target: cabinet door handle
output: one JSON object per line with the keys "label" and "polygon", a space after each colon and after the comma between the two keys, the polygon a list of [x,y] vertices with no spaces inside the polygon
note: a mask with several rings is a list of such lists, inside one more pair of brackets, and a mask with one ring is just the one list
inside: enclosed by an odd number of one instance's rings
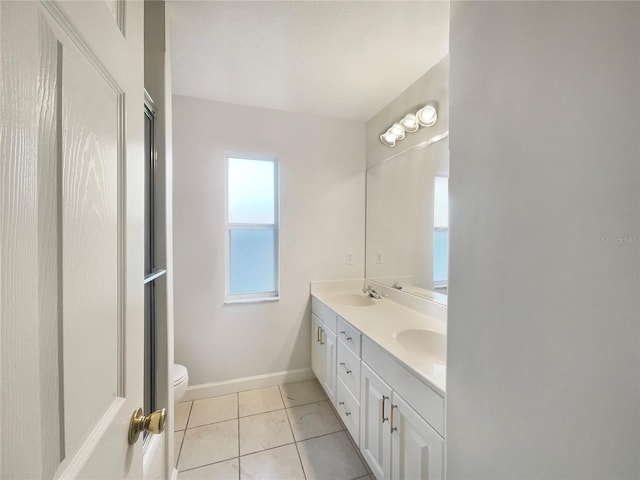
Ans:
{"label": "cabinet door handle", "polygon": [[346,332],[344,331],[340,331],[339,333],[343,335],[347,341],[351,341],[352,339],[352,337],[348,336]]}
{"label": "cabinet door handle", "polygon": [[352,370],[349,370],[345,363],[343,362],[342,361],[339,365],[343,367],[343,368],[347,374],[351,374],[352,372]]}
{"label": "cabinet door handle", "polygon": [[392,433],[395,431],[397,431],[397,427],[394,426],[394,409],[398,408],[397,407],[397,405],[393,405],[392,403],[391,407],[390,420],[390,432]]}
{"label": "cabinet door handle", "polygon": [[323,345],[324,345],[325,342],[322,341],[323,337],[323,334],[325,334],[324,330],[321,327],[320,330],[320,344]]}
{"label": "cabinet door handle", "polygon": [[321,342],[320,341],[320,330],[321,330],[320,326],[317,326],[317,343]]}
{"label": "cabinet door handle", "polygon": [[384,422],[389,420],[388,418],[384,416],[385,414],[385,402],[388,397],[383,395],[382,398],[382,409],[381,413],[382,419],[381,423],[385,423]]}
{"label": "cabinet door handle", "polygon": [[345,407],[345,402],[339,402],[339,404],[342,408],[345,415],[347,416],[351,415],[351,412],[347,411]]}

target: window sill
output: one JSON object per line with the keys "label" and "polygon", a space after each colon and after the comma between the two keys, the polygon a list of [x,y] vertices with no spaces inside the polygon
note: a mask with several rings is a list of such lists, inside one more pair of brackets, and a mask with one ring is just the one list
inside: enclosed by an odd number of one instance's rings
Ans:
{"label": "window sill", "polygon": [[236,299],[232,298],[226,298],[224,302],[225,305],[230,304],[240,304],[255,303],[274,302],[279,301],[280,297],[276,295],[276,297],[249,298],[240,298]]}

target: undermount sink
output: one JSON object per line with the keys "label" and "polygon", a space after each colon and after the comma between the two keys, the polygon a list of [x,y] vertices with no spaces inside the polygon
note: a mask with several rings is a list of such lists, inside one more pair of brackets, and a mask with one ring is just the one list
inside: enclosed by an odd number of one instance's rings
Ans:
{"label": "undermount sink", "polygon": [[339,294],[331,297],[331,300],[344,305],[351,306],[370,306],[375,305],[376,301],[372,298],[363,294],[345,293],[347,294]]}
{"label": "undermount sink", "polygon": [[446,335],[429,330],[421,329],[411,329],[402,331],[394,336],[396,340],[404,349],[413,354],[424,355],[433,359],[435,362],[445,364],[446,362]]}

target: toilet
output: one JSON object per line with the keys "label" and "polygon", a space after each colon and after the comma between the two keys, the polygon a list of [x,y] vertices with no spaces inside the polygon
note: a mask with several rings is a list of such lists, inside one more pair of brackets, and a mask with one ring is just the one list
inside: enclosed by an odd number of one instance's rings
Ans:
{"label": "toilet", "polygon": [[174,393],[174,401],[176,404],[180,402],[184,395],[187,389],[189,379],[187,370],[185,366],[178,364],[174,364],[173,367]]}

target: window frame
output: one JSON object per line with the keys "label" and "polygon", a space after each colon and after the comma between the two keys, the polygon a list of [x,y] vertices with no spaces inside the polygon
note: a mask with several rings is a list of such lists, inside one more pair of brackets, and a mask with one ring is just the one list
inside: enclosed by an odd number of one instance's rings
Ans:
{"label": "window frame", "polygon": [[[272,155],[261,155],[233,152],[225,152],[225,197],[224,201],[225,213],[225,291],[224,304],[267,302],[278,301],[280,297],[280,212],[279,163],[278,158]],[[273,187],[274,191],[274,224],[258,223],[230,223],[229,218],[229,159],[272,162],[274,169]],[[257,229],[274,230],[274,278],[275,290],[267,292],[257,292],[241,294],[231,294],[230,289],[230,238],[231,230],[248,229]]]}

